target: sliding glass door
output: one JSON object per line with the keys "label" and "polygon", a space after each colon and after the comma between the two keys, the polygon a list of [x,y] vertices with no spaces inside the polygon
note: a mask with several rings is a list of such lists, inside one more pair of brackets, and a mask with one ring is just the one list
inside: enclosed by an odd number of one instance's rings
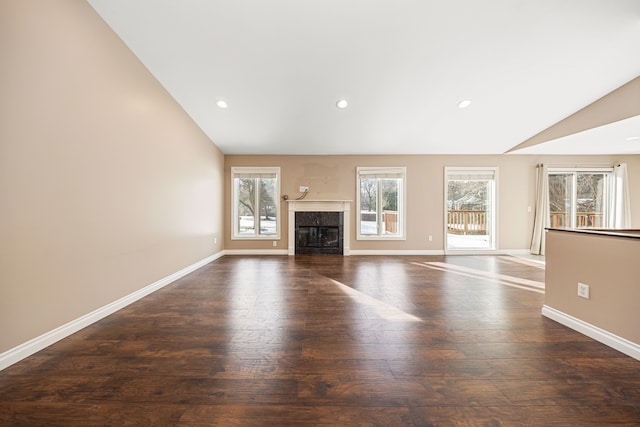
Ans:
{"label": "sliding glass door", "polygon": [[496,235],[495,231],[496,219],[496,184],[497,168],[462,168],[446,167],[445,172],[445,241],[447,250],[464,250],[468,251],[481,250],[491,250],[496,248]]}

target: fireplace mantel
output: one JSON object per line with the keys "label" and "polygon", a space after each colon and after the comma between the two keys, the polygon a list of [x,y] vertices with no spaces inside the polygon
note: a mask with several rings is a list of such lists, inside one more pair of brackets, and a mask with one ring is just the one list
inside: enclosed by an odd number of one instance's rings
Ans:
{"label": "fireplace mantel", "polygon": [[295,212],[343,212],[344,229],[343,242],[343,255],[348,257],[350,245],[350,206],[352,201],[348,200],[288,200],[288,255],[295,255]]}

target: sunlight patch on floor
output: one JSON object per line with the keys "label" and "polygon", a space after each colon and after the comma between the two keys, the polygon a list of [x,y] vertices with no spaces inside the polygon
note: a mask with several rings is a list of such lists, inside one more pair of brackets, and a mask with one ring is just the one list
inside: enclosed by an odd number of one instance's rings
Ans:
{"label": "sunlight patch on floor", "polygon": [[369,296],[333,279],[328,279],[333,283],[345,294],[355,302],[371,309],[380,317],[386,320],[400,322],[423,322],[420,318],[405,312],[395,307]]}
{"label": "sunlight patch on floor", "polygon": [[533,267],[544,270],[545,268],[545,261],[544,256],[536,256],[532,255],[530,256],[497,256],[500,260],[511,263],[516,263]]}
{"label": "sunlight patch on floor", "polygon": [[499,284],[525,290],[538,293],[544,294],[544,283],[512,276],[489,272],[477,269],[440,262],[426,262],[420,263],[416,262],[412,262],[412,264],[437,270],[469,277],[486,280]]}

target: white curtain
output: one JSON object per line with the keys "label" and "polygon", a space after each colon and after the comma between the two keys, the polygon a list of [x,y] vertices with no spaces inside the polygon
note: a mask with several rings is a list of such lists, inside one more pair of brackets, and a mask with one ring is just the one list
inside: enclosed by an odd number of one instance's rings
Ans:
{"label": "white curtain", "polygon": [[536,193],[536,201],[533,233],[530,251],[532,254],[539,255],[544,255],[545,251],[545,228],[549,226],[549,202],[548,179],[548,174],[547,167],[541,164],[536,167],[537,180]]}
{"label": "white curtain", "polygon": [[630,228],[631,222],[630,200],[627,175],[627,166],[624,162],[614,167],[613,172],[613,178],[612,193],[609,220],[608,226],[611,228],[623,229]]}

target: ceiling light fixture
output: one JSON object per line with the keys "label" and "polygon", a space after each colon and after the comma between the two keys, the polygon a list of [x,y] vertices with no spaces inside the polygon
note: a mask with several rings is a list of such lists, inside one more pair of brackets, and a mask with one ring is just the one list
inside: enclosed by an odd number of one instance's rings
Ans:
{"label": "ceiling light fixture", "polygon": [[471,100],[467,99],[463,100],[458,103],[458,108],[463,109],[464,109],[470,106],[471,104]]}
{"label": "ceiling light fixture", "polygon": [[336,102],[336,106],[341,109],[343,109],[347,107],[348,105],[348,103],[346,99],[340,99]]}
{"label": "ceiling light fixture", "polygon": [[631,141],[638,140],[640,139],[640,136],[634,136],[626,138],[627,141]]}
{"label": "ceiling light fixture", "polygon": [[217,100],[216,103],[217,106],[222,109],[226,109],[228,106],[227,102],[223,100]]}

